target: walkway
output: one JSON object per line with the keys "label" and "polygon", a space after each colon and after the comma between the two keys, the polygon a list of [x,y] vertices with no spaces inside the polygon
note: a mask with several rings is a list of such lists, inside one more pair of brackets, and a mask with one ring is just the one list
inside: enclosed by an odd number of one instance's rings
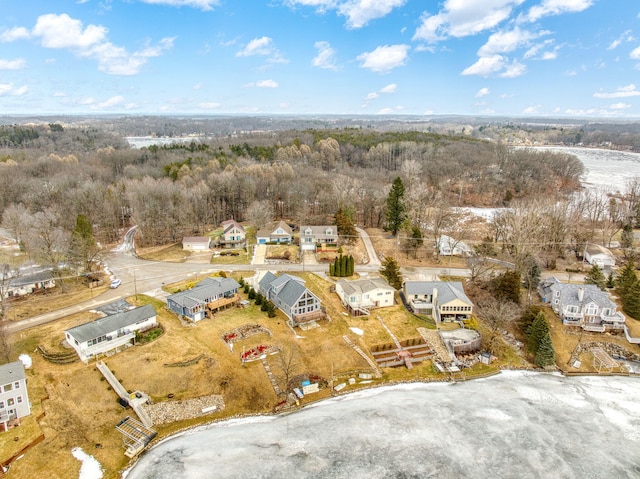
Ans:
{"label": "walkway", "polygon": [[266,358],[261,358],[261,361],[264,368],[268,376],[274,390],[277,396],[281,396],[282,392],[277,383],[277,381],[274,374],[273,374],[267,361]]}
{"label": "walkway", "polygon": [[422,327],[416,328],[422,337],[430,346],[434,352],[436,361],[443,363],[448,363],[452,361],[451,355],[444,343],[438,331]]}
{"label": "walkway", "polygon": [[254,252],[251,263],[253,265],[260,265],[265,264],[266,253],[267,251],[267,246],[263,244],[257,244],[254,248]]}
{"label": "walkway", "polygon": [[382,373],[379,368],[377,364],[352,341],[348,336],[345,335],[342,337],[345,342],[349,346],[362,357],[364,358],[374,371],[376,378],[382,377]]}
{"label": "walkway", "polygon": [[96,362],[97,369],[101,372],[116,394],[130,405],[141,421],[146,427],[151,427],[153,424],[150,418],[144,409],[142,408],[142,404],[147,402],[148,398],[144,397],[139,398],[135,396],[132,398],[131,396],[122,385],[108,367],[103,361]]}

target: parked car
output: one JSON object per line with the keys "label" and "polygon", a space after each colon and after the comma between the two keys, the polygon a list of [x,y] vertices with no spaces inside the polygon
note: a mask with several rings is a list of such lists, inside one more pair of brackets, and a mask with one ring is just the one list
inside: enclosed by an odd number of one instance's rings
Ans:
{"label": "parked car", "polygon": [[114,289],[120,286],[121,282],[121,280],[119,279],[113,279],[110,284],[110,288],[113,289]]}

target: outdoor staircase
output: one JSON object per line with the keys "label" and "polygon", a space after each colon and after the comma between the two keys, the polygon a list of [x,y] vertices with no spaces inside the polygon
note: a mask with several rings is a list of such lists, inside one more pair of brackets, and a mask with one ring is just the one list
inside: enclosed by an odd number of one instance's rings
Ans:
{"label": "outdoor staircase", "polygon": [[275,376],[272,372],[266,358],[262,358],[261,361],[264,368],[268,376],[274,390],[277,396],[281,396],[282,392],[277,383]]}
{"label": "outdoor staircase", "polygon": [[365,353],[347,336],[343,335],[342,337],[346,344],[349,346],[362,357],[363,357],[374,371],[376,378],[382,377],[382,373],[379,368],[377,364]]}

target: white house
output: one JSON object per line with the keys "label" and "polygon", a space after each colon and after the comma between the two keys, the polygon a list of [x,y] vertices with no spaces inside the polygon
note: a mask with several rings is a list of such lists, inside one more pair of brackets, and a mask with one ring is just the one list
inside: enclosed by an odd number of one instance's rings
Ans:
{"label": "white house", "polygon": [[13,278],[7,283],[4,289],[4,293],[6,297],[12,297],[28,295],[36,291],[41,291],[55,287],[55,281],[51,272],[49,271],[44,271],[36,274],[21,277]]}
{"label": "white house", "polygon": [[377,278],[353,280],[340,280],[336,283],[335,290],[342,303],[349,311],[353,316],[368,315],[371,309],[392,306],[395,304],[394,297],[395,289],[389,285],[384,278]]}
{"label": "white house", "polygon": [[441,235],[436,240],[435,247],[439,250],[439,255],[444,256],[467,256],[472,254],[473,252],[472,248],[465,243],[461,241],[455,239],[449,236]]}
{"label": "white house", "polygon": [[408,304],[416,314],[424,314],[433,317],[437,322],[449,320],[453,321],[466,320],[470,319],[473,311],[473,304],[464,291],[463,284],[460,282],[420,281],[408,281],[403,284],[405,298]]}
{"label": "white house", "polygon": [[272,272],[267,272],[258,283],[258,290],[262,294],[285,314],[291,321],[291,323],[294,327],[304,323],[309,323],[327,317],[318,297],[305,287],[305,281],[301,278],[285,274],[276,277]]}
{"label": "white house", "polygon": [[549,304],[565,325],[580,327],[586,331],[601,332],[624,329],[625,318],[623,314],[617,311],[617,304],[611,300],[607,292],[600,290],[596,285],[588,284],[575,284],[563,283],[554,277],[540,281],[538,291],[543,301]]}
{"label": "white house", "polygon": [[1,431],[6,431],[11,427],[19,424],[19,419],[26,416],[30,415],[30,404],[28,396],[25,371],[22,362],[18,361],[6,364],[0,366],[0,423]]}
{"label": "white house", "polygon": [[196,236],[192,237],[184,237],[182,241],[183,250],[192,251],[206,251],[210,249],[211,243],[211,238],[207,236]]}
{"label": "white house", "polygon": [[338,243],[338,237],[337,226],[333,225],[321,225],[319,226],[301,226],[299,235],[300,237],[300,248],[303,250],[307,250],[316,251],[318,244]]}
{"label": "white house", "polygon": [[273,224],[258,231],[256,235],[257,244],[277,243],[278,244],[283,243],[288,244],[292,242],[292,230],[288,224],[281,220],[277,224]]}
{"label": "white house", "polygon": [[592,243],[586,243],[585,248],[583,256],[585,261],[592,265],[596,265],[602,268],[610,266],[615,266],[615,257],[610,250],[600,245]]}
{"label": "white house", "polygon": [[155,309],[150,304],[137,308],[107,316],[78,326],[65,331],[65,338],[68,344],[74,348],[82,361],[86,364],[90,358],[111,351],[116,352],[135,343],[135,331],[145,331],[157,325],[157,315]]}

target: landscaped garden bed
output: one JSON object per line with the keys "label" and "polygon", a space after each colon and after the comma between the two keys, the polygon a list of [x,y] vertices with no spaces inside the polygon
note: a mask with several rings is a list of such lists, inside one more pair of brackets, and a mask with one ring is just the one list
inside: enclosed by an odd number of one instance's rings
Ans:
{"label": "landscaped garden bed", "polygon": [[259,345],[241,353],[241,358],[243,363],[248,362],[259,360],[263,356],[277,353],[280,349],[276,346],[270,345]]}

